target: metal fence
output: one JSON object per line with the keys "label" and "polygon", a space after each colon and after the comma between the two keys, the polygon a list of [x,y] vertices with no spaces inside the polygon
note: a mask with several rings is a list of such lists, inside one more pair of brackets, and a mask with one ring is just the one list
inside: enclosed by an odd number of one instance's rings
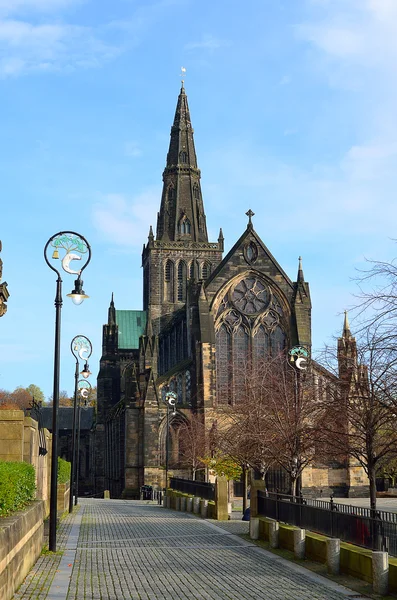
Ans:
{"label": "metal fence", "polygon": [[294,497],[282,494],[266,492],[258,490],[258,515],[267,517],[332,537],[367,548],[377,550],[388,550],[391,555],[397,556],[397,514],[385,511],[374,511],[370,509],[335,503],[331,498],[330,502],[299,497]]}
{"label": "metal fence", "polygon": [[170,488],[185,493],[205,499],[210,500],[215,500],[215,484],[196,481],[172,477],[170,479]]}

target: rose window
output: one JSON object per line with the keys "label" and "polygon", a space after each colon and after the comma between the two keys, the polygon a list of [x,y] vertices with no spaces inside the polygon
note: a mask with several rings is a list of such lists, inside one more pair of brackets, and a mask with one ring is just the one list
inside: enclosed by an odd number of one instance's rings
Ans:
{"label": "rose window", "polygon": [[242,279],[234,288],[232,294],[232,300],[234,304],[238,309],[247,314],[254,314],[259,313],[265,309],[269,301],[269,293],[267,287],[260,280],[255,277]]}

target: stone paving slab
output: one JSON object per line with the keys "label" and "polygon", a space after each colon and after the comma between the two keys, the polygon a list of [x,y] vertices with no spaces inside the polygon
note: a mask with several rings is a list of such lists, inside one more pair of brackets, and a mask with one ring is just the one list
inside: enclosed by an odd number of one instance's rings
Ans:
{"label": "stone paving slab", "polygon": [[[244,522],[225,522],[205,521],[193,515],[173,511],[151,504],[137,501],[87,500],[81,501],[81,521],[78,538],[71,538],[66,550],[75,552],[72,571],[63,572],[59,565],[51,590],[56,590],[56,600],[191,600],[246,600],[251,599],[286,600],[341,600],[350,596],[357,599],[357,594],[266,551],[235,534],[248,532],[248,524]],[[17,600],[36,599],[51,600],[46,587],[40,596],[30,596],[28,586],[25,591],[21,588]],[[69,586],[65,586],[65,573],[69,578]],[[40,569],[45,571],[46,565],[42,564]]]}

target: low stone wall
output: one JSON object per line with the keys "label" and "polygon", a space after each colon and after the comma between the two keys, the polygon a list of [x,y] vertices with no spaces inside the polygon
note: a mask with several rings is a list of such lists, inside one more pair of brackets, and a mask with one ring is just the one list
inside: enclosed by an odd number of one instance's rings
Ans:
{"label": "low stone wall", "polygon": [[24,510],[16,513],[12,516],[0,519],[0,599],[9,600],[20,585],[36,561],[42,549],[44,541],[44,504],[43,500],[38,500]]}
{"label": "low stone wall", "polygon": [[58,483],[57,490],[57,511],[58,515],[61,515],[69,510],[70,485],[69,481],[68,483]]}
{"label": "low stone wall", "polygon": [[[387,570],[387,553],[377,552],[327,537],[323,535],[308,531],[304,531],[297,527],[277,522],[267,517],[253,517],[250,523],[250,534],[252,539],[263,539],[270,542],[271,546],[286,549],[294,553],[295,558],[305,558],[326,564],[330,573],[344,573],[372,584],[376,593],[381,593],[380,589],[397,592],[397,558],[388,558],[388,571]],[[276,544],[271,538],[271,530],[276,531]],[[379,570],[379,558],[385,561],[385,566]],[[339,543],[340,552],[334,550]],[[302,556],[298,554],[302,551]],[[379,555],[383,555],[382,559]]]}
{"label": "low stone wall", "polygon": [[[193,512],[200,515],[204,518],[208,518],[216,520],[228,520],[227,499],[227,480],[223,477],[219,477],[216,482],[215,495],[215,501],[210,501],[187,494],[171,488],[167,489],[164,506],[179,511]],[[185,502],[181,503],[181,498],[185,498]],[[190,511],[190,506],[192,506],[192,511]]]}

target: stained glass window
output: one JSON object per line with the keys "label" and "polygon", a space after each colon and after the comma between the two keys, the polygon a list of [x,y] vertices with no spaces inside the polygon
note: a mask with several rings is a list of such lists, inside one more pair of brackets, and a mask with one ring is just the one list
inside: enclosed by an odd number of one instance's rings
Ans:
{"label": "stained glass window", "polygon": [[278,354],[284,350],[286,346],[286,337],[284,332],[280,326],[278,325],[272,334],[271,341],[272,349],[272,353],[274,356]]}
{"label": "stained glass window", "polygon": [[269,350],[269,335],[264,326],[260,326],[255,335],[253,339],[254,357],[259,361],[263,360],[266,355],[268,354]]}
{"label": "stained glass window", "polygon": [[238,309],[247,314],[253,314],[261,312],[268,305],[268,292],[263,282],[254,277],[247,277],[239,282],[235,287],[233,291],[232,298],[234,303]]}
{"label": "stained glass window", "polygon": [[218,332],[216,340],[216,355],[217,371],[218,393],[218,402],[226,405],[229,401],[229,386],[230,362],[231,339],[229,333],[223,324]]}
{"label": "stained glass window", "polygon": [[236,402],[242,399],[244,395],[245,386],[244,375],[245,366],[247,365],[248,359],[249,340],[248,333],[243,326],[239,326],[233,337],[233,373],[237,375],[234,379],[234,401]]}
{"label": "stained glass window", "polygon": [[190,404],[191,400],[191,378],[190,371],[186,371],[185,374],[185,400],[187,404]]}

